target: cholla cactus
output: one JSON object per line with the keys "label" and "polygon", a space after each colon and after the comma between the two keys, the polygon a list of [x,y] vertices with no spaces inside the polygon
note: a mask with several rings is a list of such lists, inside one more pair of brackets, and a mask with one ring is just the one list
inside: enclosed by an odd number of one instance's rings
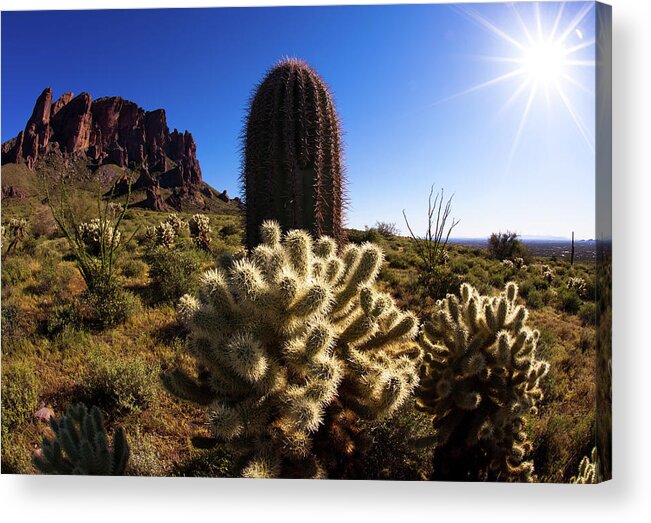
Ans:
{"label": "cholla cactus", "polygon": [[107,221],[102,222],[98,217],[90,221],[79,224],[78,229],[78,234],[82,241],[86,246],[89,252],[94,255],[100,255],[103,249],[107,250],[120,244],[120,231],[115,231],[114,227]]}
{"label": "cholla cactus", "polygon": [[180,234],[181,230],[188,226],[187,222],[186,222],[175,213],[170,213],[165,222],[171,226],[174,231],[176,235]]}
{"label": "cholla cactus", "polygon": [[129,456],[129,447],[123,429],[117,428],[114,433],[112,449],[109,443],[101,413],[97,407],[93,407],[89,412],[84,405],[80,404],[68,409],[66,413],[60,420],[50,419],[50,426],[55,435],[53,439],[44,437],[41,449],[32,457],[32,464],[40,471],[46,474],[73,475],[124,475]]}
{"label": "cholla cactus", "polygon": [[166,221],[167,222],[162,222],[156,226],[148,226],[145,232],[145,240],[152,246],[161,246],[169,249],[173,248],[177,237],[174,227]]}
{"label": "cholla cactus", "polygon": [[323,477],[326,473],[319,451],[312,443],[317,431],[329,433],[325,419],[342,421],[341,409],[354,410],[356,418],[373,419],[391,415],[410,395],[418,380],[419,349],[413,341],[419,328],[414,314],[399,311],[390,295],[375,291],[374,283],[383,260],[382,252],[372,244],[348,245],[339,258],[336,241],[325,236],[314,242],[308,233],[296,229],[282,236],[277,222],[263,222],[261,234],[263,242],[246,257],[233,261],[225,270],[213,269],[203,275],[198,297],[184,295],[178,306],[178,314],[189,330],[188,348],[199,364],[198,379],[178,370],[164,377],[166,387],[178,397],[207,406],[211,417],[210,426],[215,437],[230,444],[243,458],[242,475],[249,477]]}
{"label": "cholla cactus", "polygon": [[526,266],[524,258],[520,257],[515,257],[513,260],[514,267],[519,270],[526,270],[527,266]]}
{"label": "cholla cactus", "polygon": [[509,259],[505,259],[501,261],[501,264],[508,269],[513,269],[515,268],[515,264]]}
{"label": "cholla cactus", "polygon": [[434,437],[427,441],[436,445],[435,472],[437,479],[454,480],[533,480],[533,462],[524,460],[531,447],[525,432],[525,414],[536,412],[536,404],[543,397],[538,381],[548,372],[548,364],[536,358],[536,348],[540,333],[525,326],[528,313],[524,307],[516,304],[518,289],[515,283],[510,282],[498,297],[481,296],[476,289],[465,283],[461,286],[461,300],[452,294],[437,303],[437,310],[424,325],[421,343],[425,353],[420,386],[417,392],[417,407],[433,415]]}
{"label": "cholla cactus", "polygon": [[118,202],[109,202],[107,205],[107,215],[112,219],[114,219],[121,215],[124,211],[124,209],[123,205]]}
{"label": "cholla cactus", "polygon": [[198,247],[208,251],[211,239],[210,234],[212,230],[208,216],[200,214],[193,215],[188,224],[192,240]]}
{"label": "cholla cactus", "polygon": [[595,447],[592,451],[590,457],[584,456],[580,462],[578,475],[570,479],[570,483],[577,484],[595,484],[599,483],[598,470],[598,459],[597,448]]}
{"label": "cholla cactus", "polygon": [[24,239],[27,235],[28,223],[26,219],[20,218],[11,218],[8,222],[6,228],[3,225],[3,229],[2,233],[3,239],[2,243],[4,244],[7,237],[10,238],[6,253],[7,255],[14,250],[18,243]]}
{"label": "cholla cactus", "polygon": [[551,284],[554,278],[554,273],[550,266],[546,265],[542,265],[541,268],[542,275],[545,281],[549,284]]}
{"label": "cholla cactus", "polygon": [[574,289],[580,297],[584,297],[586,293],[587,289],[587,284],[584,278],[578,277],[569,277],[567,284],[568,289]]}

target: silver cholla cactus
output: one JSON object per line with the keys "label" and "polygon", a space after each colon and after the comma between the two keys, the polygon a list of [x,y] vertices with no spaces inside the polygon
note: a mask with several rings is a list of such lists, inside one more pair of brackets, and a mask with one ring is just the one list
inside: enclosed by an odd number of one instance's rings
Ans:
{"label": "silver cholla cactus", "polygon": [[584,456],[581,461],[579,467],[578,475],[571,478],[570,483],[577,484],[595,484],[599,483],[598,466],[598,457],[597,448],[595,447],[592,451],[590,457]]}
{"label": "silver cholla cactus", "polygon": [[290,468],[298,477],[324,477],[326,473],[313,449],[312,438],[324,422],[326,411],[333,401],[341,402],[362,418],[380,418],[391,415],[411,394],[418,381],[417,370],[420,360],[420,351],[414,341],[418,331],[418,320],[413,314],[399,310],[390,296],[375,290],[374,283],[384,258],[381,250],[373,244],[347,245],[339,257],[334,239],[323,237],[315,241],[306,231],[292,230],[283,235],[276,222],[266,221],[261,228],[263,242],[246,257],[236,260],[225,270],[215,269],[203,274],[198,297],[186,295],[178,302],[178,316],[189,330],[188,349],[200,364],[197,378],[179,370],[163,377],[166,387],[178,397],[207,406],[210,413],[210,426],[215,437],[230,444],[246,462],[240,471],[244,477],[277,477],[287,475]]}
{"label": "silver cholla cactus", "polygon": [[102,222],[98,217],[90,221],[79,224],[78,229],[79,235],[91,254],[98,255],[102,252],[102,247],[107,250],[112,246],[117,247],[120,242],[120,231],[115,231],[114,227],[107,222],[102,227]]}
{"label": "silver cholla cactus", "polygon": [[580,277],[570,277],[567,283],[567,287],[576,291],[577,295],[583,298],[586,296],[587,288],[587,284],[585,279]]}
{"label": "silver cholla cactus", "polygon": [[170,226],[171,226],[174,231],[176,235],[180,234],[181,230],[187,227],[188,223],[186,222],[175,213],[170,213],[165,222]]}
{"label": "silver cholla cactus", "polygon": [[193,241],[198,247],[208,251],[211,239],[210,234],[212,230],[208,215],[196,214],[191,217],[188,223],[190,234]]}
{"label": "silver cholla cactus", "polygon": [[457,457],[459,464],[448,463],[452,469],[467,466],[473,470],[468,479],[519,480],[533,481],[533,462],[523,460],[531,448],[525,432],[525,415],[536,412],[536,405],[543,396],[538,382],[548,372],[548,364],[535,356],[540,332],[526,327],[527,309],[516,303],[518,292],[517,284],[510,282],[498,297],[481,296],[470,284],[462,284],[459,298],[453,295],[437,302],[437,309],[423,327],[421,346],[425,352],[417,398],[417,407],[433,415],[434,443],[440,449],[439,456]]}

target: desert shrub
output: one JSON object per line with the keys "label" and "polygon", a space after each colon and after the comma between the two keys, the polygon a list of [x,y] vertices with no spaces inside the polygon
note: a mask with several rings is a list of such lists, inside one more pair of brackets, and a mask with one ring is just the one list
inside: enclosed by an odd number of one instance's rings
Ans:
{"label": "desert shrub", "polygon": [[399,269],[403,270],[409,268],[409,261],[404,257],[399,255],[393,254],[387,254],[387,260],[390,268]]}
{"label": "desert shrub", "polygon": [[30,290],[41,296],[48,295],[52,297],[55,302],[60,301],[69,296],[69,286],[71,282],[78,274],[76,267],[67,262],[62,263],[56,259],[51,260],[46,260],[37,274],[34,284],[30,286]]}
{"label": "desert shrub", "polygon": [[538,382],[548,372],[549,364],[537,358],[536,351],[540,334],[526,326],[528,311],[517,303],[517,285],[510,282],[498,297],[482,296],[468,284],[462,284],[459,298],[453,295],[438,303],[429,321],[424,322],[421,341],[425,354],[417,396],[417,407],[432,415],[434,435],[420,440],[421,445],[435,445],[433,479],[465,481],[531,481],[535,479],[533,461],[525,461],[533,448],[525,431],[527,415],[535,413],[543,395]]}
{"label": "desert shrub", "polygon": [[378,221],[373,228],[383,237],[389,239],[397,236],[399,232],[395,223],[391,223]]}
{"label": "desert shrub", "polygon": [[433,300],[443,299],[449,294],[453,294],[458,292],[461,281],[461,277],[453,272],[447,266],[438,266],[427,272],[421,272],[416,279],[416,287],[417,293],[421,296],[430,298]]}
{"label": "desert shrub", "polygon": [[198,272],[200,265],[200,258],[191,250],[186,250],[157,248],[147,253],[146,260],[149,265],[149,275],[152,281],[152,294],[157,301],[175,303],[181,296],[194,290],[198,280]]}
{"label": "desert shrub", "polygon": [[390,295],[378,292],[374,286],[382,261],[382,253],[374,244],[348,245],[339,257],[334,239],[323,237],[315,241],[304,231],[289,231],[283,236],[276,222],[264,222],[261,233],[263,241],[249,256],[233,262],[226,270],[214,269],[203,274],[198,297],[184,296],[179,303],[178,316],[190,331],[188,350],[197,360],[197,374],[178,369],[164,376],[164,385],[176,396],[208,407],[211,430],[216,442],[226,442],[241,460],[239,474],[252,477],[302,477],[345,476],[348,459],[355,455],[360,419],[381,419],[389,416],[406,401],[416,383],[419,351],[412,341],[418,329],[416,316],[399,310]]}
{"label": "desert shrub", "polygon": [[38,402],[40,391],[40,386],[34,364],[25,360],[18,360],[3,364],[2,369],[2,431],[3,435],[8,431],[14,430],[22,424],[31,419],[38,407]]}
{"label": "desert shrub", "polygon": [[579,312],[582,302],[576,290],[568,288],[559,288],[556,297],[556,305],[559,310],[571,314],[576,314]]}
{"label": "desert shrub", "polygon": [[488,240],[488,252],[491,257],[498,260],[510,259],[520,254],[517,247],[521,242],[517,239],[518,235],[514,232],[507,231],[506,233],[499,232],[497,233],[492,233]]}
{"label": "desert shrub", "polygon": [[229,224],[222,226],[219,232],[219,233],[222,239],[239,234],[241,232],[241,228],[234,224]]}
{"label": "desert shrub", "polygon": [[127,471],[127,475],[151,477],[157,477],[165,475],[165,471],[160,458],[160,450],[152,440],[150,435],[145,433],[139,428],[134,431],[130,431],[130,448],[129,465]]}
{"label": "desert shrub", "polygon": [[66,329],[72,329],[80,327],[82,322],[77,303],[71,301],[62,304],[56,305],[51,309],[45,321],[45,332],[49,337],[53,337],[59,334]]}
{"label": "desert shrub", "polygon": [[140,260],[136,259],[128,259],[119,264],[119,268],[122,275],[127,278],[136,279],[141,279],[146,277],[148,273],[148,267],[146,263]]}
{"label": "desert shrub", "polygon": [[19,330],[22,313],[19,307],[14,304],[7,304],[3,303],[1,309],[1,333],[2,337],[6,336],[11,337]]}
{"label": "desert shrub", "polygon": [[587,302],[582,304],[579,310],[578,314],[584,325],[595,325],[596,321],[596,304],[593,302]]}
{"label": "desert shrub", "polygon": [[236,456],[223,445],[218,445],[210,449],[201,449],[191,448],[189,458],[175,465],[170,475],[177,477],[185,477],[226,478],[238,476],[236,461]]}
{"label": "desert shrub", "polygon": [[30,225],[30,232],[32,237],[37,238],[52,238],[56,232],[57,228],[56,224],[49,209],[47,207],[43,207],[37,210]]}
{"label": "desert shrub", "polygon": [[527,294],[526,301],[528,307],[532,309],[540,309],[545,306],[544,295],[544,291],[541,291],[534,289]]}
{"label": "desert shrub", "polygon": [[431,418],[413,408],[413,402],[408,402],[395,413],[391,418],[372,424],[368,432],[369,443],[368,448],[361,458],[361,464],[364,479],[417,480],[427,479],[432,474],[432,462],[433,452],[431,448],[424,448],[413,445],[415,439],[425,437],[431,433]]}
{"label": "desert shrub", "polygon": [[96,404],[109,411],[115,411],[124,413],[139,412],[148,408],[155,399],[157,393],[159,369],[140,357],[108,357],[100,352],[90,354],[88,370],[82,381],[82,393],[89,403]]}
{"label": "desert shrub", "polygon": [[30,265],[30,259],[22,256],[12,256],[2,261],[2,283],[3,287],[7,286],[11,287],[16,286],[28,280],[32,272]]}
{"label": "desert shrub", "polygon": [[87,289],[81,296],[79,300],[79,313],[81,318],[88,323],[99,328],[107,328],[121,324],[142,307],[139,298],[114,281],[100,283],[96,282],[92,289]]}

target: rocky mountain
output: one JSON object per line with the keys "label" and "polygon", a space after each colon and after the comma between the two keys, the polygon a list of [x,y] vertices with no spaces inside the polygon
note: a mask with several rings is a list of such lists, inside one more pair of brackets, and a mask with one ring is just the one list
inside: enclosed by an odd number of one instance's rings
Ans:
{"label": "rocky mountain", "polygon": [[31,170],[37,170],[42,161],[56,157],[69,161],[83,161],[92,170],[104,165],[112,164],[139,173],[133,188],[142,190],[147,194],[142,206],[158,210],[170,207],[178,209],[185,206],[204,208],[209,206],[207,199],[216,198],[230,202],[225,190],[221,194],[203,182],[201,169],[196,154],[196,144],[190,132],[169,131],[164,109],[146,111],[133,102],[119,97],[105,97],[95,100],[87,93],[78,94],[64,93],[57,100],[53,100],[51,88],[46,88],[37,99],[32,114],[23,130],[14,138],[2,144],[2,164],[23,163]]}

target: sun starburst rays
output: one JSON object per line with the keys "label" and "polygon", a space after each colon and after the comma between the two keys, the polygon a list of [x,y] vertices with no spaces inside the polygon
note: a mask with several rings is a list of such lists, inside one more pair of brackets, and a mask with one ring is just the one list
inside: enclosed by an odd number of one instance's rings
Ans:
{"label": "sun starburst rays", "polygon": [[[515,21],[514,30],[507,30],[485,17],[471,7],[461,6],[456,10],[466,18],[506,43],[511,52],[505,56],[481,56],[480,60],[512,64],[512,68],[493,78],[472,86],[441,101],[444,101],[518,79],[515,88],[497,114],[502,114],[527,92],[526,101],[515,133],[507,165],[511,164],[526,128],[527,122],[538,97],[542,97],[549,116],[555,102],[566,109],[579,133],[591,151],[595,150],[593,135],[585,124],[568,91],[572,87],[590,95],[595,94],[577,79],[577,68],[594,67],[596,62],[581,55],[596,44],[594,38],[584,39],[579,27],[593,8],[593,3],[587,3],[571,15],[564,2],[559,4],[551,24],[545,24],[539,3],[533,4],[533,21],[525,20],[517,4],[508,5]],[[570,35],[575,35],[581,42],[571,41]],[[564,23],[569,17],[569,23]]]}

